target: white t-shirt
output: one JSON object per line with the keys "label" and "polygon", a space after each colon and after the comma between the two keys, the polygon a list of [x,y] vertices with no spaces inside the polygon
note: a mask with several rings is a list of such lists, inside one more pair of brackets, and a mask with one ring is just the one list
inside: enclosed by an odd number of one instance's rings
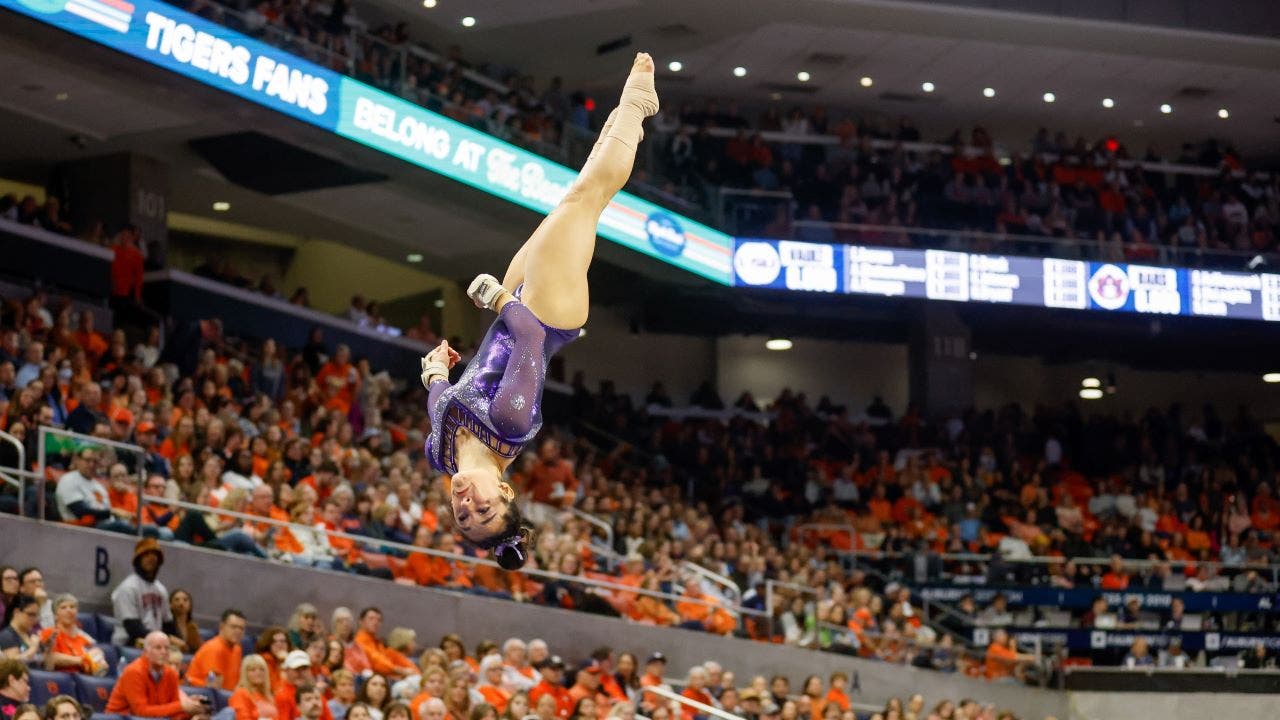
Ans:
{"label": "white t-shirt", "polygon": [[167,590],[159,581],[147,582],[134,572],[112,591],[113,617],[122,623],[116,627],[113,636],[113,643],[123,645],[128,643],[128,634],[123,625],[125,619],[139,619],[148,632],[162,630],[164,623],[171,621],[172,617]]}
{"label": "white t-shirt", "polygon": [[78,519],[74,512],[70,510],[69,505],[84,500],[92,509],[110,509],[110,504],[108,492],[105,486],[94,480],[87,478],[77,471],[72,471],[62,475],[58,481],[55,493],[56,504],[61,518],[65,521],[74,521]]}

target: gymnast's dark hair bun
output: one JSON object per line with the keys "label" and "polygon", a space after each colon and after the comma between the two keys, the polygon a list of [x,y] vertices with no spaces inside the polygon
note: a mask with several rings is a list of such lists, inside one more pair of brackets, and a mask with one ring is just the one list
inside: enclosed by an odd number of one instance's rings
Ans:
{"label": "gymnast's dark hair bun", "polygon": [[532,547],[533,531],[532,527],[528,525],[520,525],[516,534],[496,543],[491,551],[495,562],[505,570],[519,570],[526,564]]}

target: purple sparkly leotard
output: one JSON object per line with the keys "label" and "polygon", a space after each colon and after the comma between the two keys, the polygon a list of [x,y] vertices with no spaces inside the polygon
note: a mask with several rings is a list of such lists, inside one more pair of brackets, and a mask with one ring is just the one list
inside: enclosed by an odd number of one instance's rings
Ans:
{"label": "purple sparkly leotard", "polygon": [[514,458],[542,427],[541,406],[547,360],[567,344],[579,337],[581,330],[565,330],[544,325],[522,302],[511,302],[504,306],[456,384],[440,381],[430,384],[429,408],[432,430],[426,442],[426,453],[433,467],[442,472],[457,473],[456,435],[464,427],[502,458]]}

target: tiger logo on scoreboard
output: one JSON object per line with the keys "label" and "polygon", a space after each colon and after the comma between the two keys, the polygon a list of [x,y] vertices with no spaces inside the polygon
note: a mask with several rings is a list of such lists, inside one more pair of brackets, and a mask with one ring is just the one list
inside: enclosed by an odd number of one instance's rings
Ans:
{"label": "tiger logo on scoreboard", "polygon": [[1128,275],[1124,270],[1113,264],[1103,264],[1096,269],[1090,278],[1088,285],[1088,291],[1091,298],[1098,307],[1108,310],[1118,310],[1126,304],[1130,293],[1130,287]]}

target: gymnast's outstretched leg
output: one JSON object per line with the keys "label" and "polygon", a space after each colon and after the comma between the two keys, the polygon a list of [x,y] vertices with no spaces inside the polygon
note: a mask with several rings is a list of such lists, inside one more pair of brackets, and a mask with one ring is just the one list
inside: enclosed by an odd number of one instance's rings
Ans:
{"label": "gymnast's outstretched leg", "polygon": [[[601,215],[613,197],[626,183],[631,173],[638,144],[642,138],[642,120],[658,112],[659,104],[654,85],[654,63],[647,53],[639,53],[636,57],[617,108],[611,113],[594,148],[567,194],[520,249],[508,269],[502,285],[508,293],[523,281],[522,301],[540,321],[552,327],[570,329],[581,327],[586,321],[589,305],[587,273],[595,248],[596,227]],[[503,297],[489,305],[497,310],[509,298]]]}

